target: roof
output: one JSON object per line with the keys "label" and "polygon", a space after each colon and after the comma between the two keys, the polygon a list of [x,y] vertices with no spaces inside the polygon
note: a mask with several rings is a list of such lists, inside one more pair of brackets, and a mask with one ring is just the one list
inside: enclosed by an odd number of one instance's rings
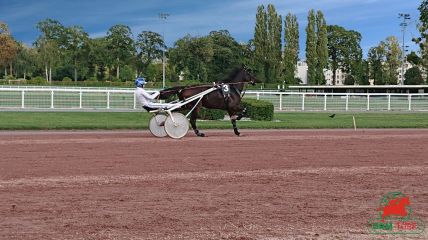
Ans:
{"label": "roof", "polygon": [[428,88],[428,85],[292,85],[294,86],[289,86],[290,89],[417,89]]}

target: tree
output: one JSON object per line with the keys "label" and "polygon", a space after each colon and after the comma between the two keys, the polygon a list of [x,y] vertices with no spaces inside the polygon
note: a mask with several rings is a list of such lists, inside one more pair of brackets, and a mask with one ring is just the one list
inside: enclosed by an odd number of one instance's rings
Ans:
{"label": "tree", "polygon": [[155,59],[162,59],[163,51],[166,47],[162,36],[156,32],[148,31],[142,31],[138,36],[136,43],[137,48],[139,51],[137,59],[138,63],[137,64],[138,72],[144,72],[152,61]]}
{"label": "tree", "polygon": [[187,77],[201,81],[208,81],[208,64],[212,59],[214,54],[213,49],[213,44],[211,38],[207,37],[192,37],[188,35],[176,41],[173,48],[169,50],[169,59],[171,63],[177,66],[176,70],[178,75],[181,71],[189,73]]}
{"label": "tree", "polygon": [[259,6],[257,11],[254,41],[255,51],[254,58],[257,76],[262,80],[266,82],[274,82],[280,80],[281,68],[281,53],[282,43],[281,39],[282,31],[282,18],[276,12],[275,7],[271,4],[269,4],[266,11],[263,5]]}
{"label": "tree", "polygon": [[92,79],[101,80],[105,80],[109,79],[110,75],[110,66],[112,66],[114,61],[108,50],[108,43],[105,37],[90,39],[89,44],[89,51],[88,58],[90,69],[90,74],[92,77]]}
{"label": "tree", "polygon": [[116,78],[119,79],[120,75],[120,65],[127,63],[129,59],[133,56],[135,51],[134,44],[132,37],[131,29],[127,26],[123,25],[115,25],[108,30],[106,39],[108,43],[107,48],[109,52],[112,56],[114,60],[114,63],[116,67]]}
{"label": "tree", "polygon": [[257,70],[257,66],[256,66],[254,61],[255,57],[255,50],[254,41],[255,40],[251,39],[246,43],[241,43],[240,46],[241,50],[242,64],[253,71],[255,71]]}
{"label": "tree", "polygon": [[257,9],[256,20],[254,39],[253,43],[254,45],[254,64],[257,77],[262,81],[266,81],[266,68],[268,67],[266,62],[268,49],[267,47],[268,43],[267,34],[267,16],[265,10],[264,5],[259,5]]}
{"label": "tree", "polygon": [[419,85],[424,83],[424,82],[421,71],[420,70],[418,67],[413,67],[409,69],[408,69],[405,74],[404,77],[405,79],[404,84],[409,85]]}
{"label": "tree", "polygon": [[284,65],[284,79],[287,84],[298,84],[295,78],[295,75],[298,58],[299,52],[299,31],[297,19],[296,15],[288,13],[285,20],[284,25],[284,61],[283,59]]}
{"label": "tree", "polygon": [[409,54],[408,54],[406,58],[408,62],[416,66],[417,66],[421,65],[422,61],[422,59],[413,51]]}
{"label": "tree", "polygon": [[13,61],[17,55],[18,51],[18,46],[17,44],[10,34],[8,27],[5,23],[0,22],[0,66],[4,66],[5,68],[5,77],[7,77],[7,67],[9,64],[10,71],[10,75],[13,75],[12,63]]}
{"label": "tree", "polygon": [[336,82],[336,70],[340,69],[346,73],[354,75],[361,75],[362,50],[360,44],[361,38],[361,34],[355,31],[351,30],[347,30],[341,26],[333,25],[327,26],[329,60],[332,72],[333,72],[333,84],[337,83]]}
{"label": "tree", "polygon": [[345,77],[344,84],[345,85],[354,85],[356,82],[354,76],[353,76],[349,74]]}
{"label": "tree", "polygon": [[368,54],[369,73],[369,77],[374,80],[374,85],[381,85],[385,84],[385,71],[383,67],[383,62],[385,61],[386,55],[384,46],[381,43],[379,46],[370,48]]}
{"label": "tree", "polygon": [[18,43],[18,52],[17,56],[14,61],[15,75],[17,77],[21,77],[21,76],[25,79],[27,79],[27,77],[31,77],[36,70],[37,66],[37,53],[36,49],[32,48],[30,48],[21,43]]}
{"label": "tree", "polygon": [[370,73],[370,68],[368,60],[363,60],[361,64],[361,78],[358,80],[358,84],[365,85],[369,85]]}
{"label": "tree", "polygon": [[422,62],[421,63],[424,68],[424,71],[427,71],[428,67],[428,0],[423,0],[418,8],[420,12],[420,18],[419,16],[420,23],[418,26],[421,36],[412,40],[419,44],[421,54],[421,58]]}
{"label": "tree", "polygon": [[325,84],[325,80],[324,71],[325,68],[328,68],[328,45],[327,28],[326,21],[325,21],[323,13],[321,11],[317,11],[316,22],[317,40],[316,49],[317,55],[316,60],[317,58],[316,65],[316,84],[318,85]]}
{"label": "tree", "polygon": [[37,23],[37,29],[42,33],[38,38],[34,44],[38,49],[40,60],[42,61],[41,65],[44,65],[45,71],[46,80],[50,82],[52,81],[52,68],[58,65],[60,57],[61,51],[61,47],[64,48],[66,40],[65,28],[61,23],[56,20],[50,19],[46,19]]}
{"label": "tree", "polygon": [[397,73],[398,75],[397,70],[399,67],[401,62],[400,60],[402,53],[399,44],[397,40],[394,36],[390,36],[384,42],[380,43],[383,44],[386,52],[386,72],[387,70],[386,84],[397,84],[398,82]]}
{"label": "tree", "polygon": [[308,84],[312,85],[316,84],[317,77],[316,76],[317,74],[316,70],[318,63],[316,45],[317,47],[316,25],[316,20],[315,13],[313,9],[311,9],[308,14],[308,24],[306,28],[306,60],[308,68],[307,74]]}
{"label": "tree", "polygon": [[381,41],[378,46],[370,49],[368,55],[368,61],[370,65],[370,77],[374,80],[376,85],[389,84],[397,84],[397,71],[400,65],[400,57],[402,53],[400,49],[398,41],[395,37],[388,37],[385,41]]}
{"label": "tree", "polygon": [[59,48],[57,44],[54,40],[42,40],[37,43],[38,53],[39,59],[41,63],[44,63],[46,81],[51,82],[52,80],[52,68],[58,64],[59,54]]}
{"label": "tree", "polygon": [[83,67],[84,63],[87,61],[89,52],[89,39],[88,34],[84,31],[82,27],[78,26],[73,26],[66,29],[67,38],[66,43],[66,47],[67,55],[71,60],[73,66],[74,72],[74,81],[77,81],[77,72],[78,67]]}
{"label": "tree", "polygon": [[208,77],[209,81],[218,81],[225,77],[234,68],[243,64],[242,57],[241,46],[236,42],[227,30],[219,30],[210,32],[208,38],[210,38],[212,43],[213,51],[213,55],[211,61],[209,61],[207,65]]}
{"label": "tree", "polygon": [[268,60],[269,66],[268,71],[267,78],[269,82],[278,82],[280,79],[282,70],[281,68],[282,62],[281,64],[282,58],[282,16],[278,15],[275,9],[274,5],[270,4],[268,6],[268,17],[267,21],[268,31],[268,35],[267,35],[269,42]]}
{"label": "tree", "polygon": [[156,63],[150,63],[147,67],[145,73],[145,75],[149,81],[156,82],[162,80],[163,76],[162,68],[163,68],[162,64]]}

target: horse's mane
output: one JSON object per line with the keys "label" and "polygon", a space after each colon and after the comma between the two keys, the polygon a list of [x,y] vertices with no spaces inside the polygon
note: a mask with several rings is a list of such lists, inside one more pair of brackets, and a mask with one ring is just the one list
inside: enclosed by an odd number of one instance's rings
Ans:
{"label": "horse's mane", "polygon": [[233,81],[234,78],[235,80],[236,75],[240,73],[243,69],[242,67],[237,67],[235,68],[230,72],[228,76],[227,76],[223,79],[218,82],[220,83],[229,83]]}
{"label": "horse's mane", "polygon": [[176,86],[164,89],[160,91],[160,99],[166,99],[173,95],[174,95],[180,92],[181,90],[186,89],[204,87],[210,87],[213,85],[203,84],[191,84],[193,85],[177,86]]}
{"label": "horse's mane", "polygon": [[[166,99],[172,95],[179,93],[181,90],[185,89],[198,88],[202,88],[211,87],[214,85],[210,84],[205,84],[201,83],[203,84],[196,84],[181,86],[177,86],[164,89],[160,91],[160,99]],[[237,75],[241,73],[244,69],[245,68],[239,67],[235,67],[226,77],[216,83],[233,83],[236,78]]]}

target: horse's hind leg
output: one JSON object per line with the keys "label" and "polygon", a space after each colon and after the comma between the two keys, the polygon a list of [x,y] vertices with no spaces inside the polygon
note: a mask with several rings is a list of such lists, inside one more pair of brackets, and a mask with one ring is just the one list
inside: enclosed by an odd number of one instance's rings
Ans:
{"label": "horse's hind leg", "polygon": [[196,122],[196,120],[198,116],[198,112],[200,108],[198,107],[195,108],[197,109],[193,109],[195,110],[191,113],[190,123],[192,127],[192,128],[197,136],[201,137],[205,137],[205,134],[201,132],[197,129]]}
{"label": "horse's hind leg", "polygon": [[234,112],[228,112],[230,117],[233,128],[235,135],[240,136],[240,133],[237,127],[236,121],[238,117]]}

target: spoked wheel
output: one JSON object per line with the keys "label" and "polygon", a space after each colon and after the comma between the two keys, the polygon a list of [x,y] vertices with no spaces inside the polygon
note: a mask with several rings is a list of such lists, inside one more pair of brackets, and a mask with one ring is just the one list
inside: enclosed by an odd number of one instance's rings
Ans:
{"label": "spoked wheel", "polygon": [[157,137],[163,137],[167,136],[167,134],[164,127],[165,121],[167,117],[166,115],[162,114],[157,114],[150,119],[149,124],[149,129],[152,134]]}
{"label": "spoked wheel", "polygon": [[175,139],[179,139],[185,136],[187,133],[189,129],[189,123],[186,117],[182,114],[177,112],[173,112],[171,115],[166,118],[165,123],[165,130],[168,136]]}

